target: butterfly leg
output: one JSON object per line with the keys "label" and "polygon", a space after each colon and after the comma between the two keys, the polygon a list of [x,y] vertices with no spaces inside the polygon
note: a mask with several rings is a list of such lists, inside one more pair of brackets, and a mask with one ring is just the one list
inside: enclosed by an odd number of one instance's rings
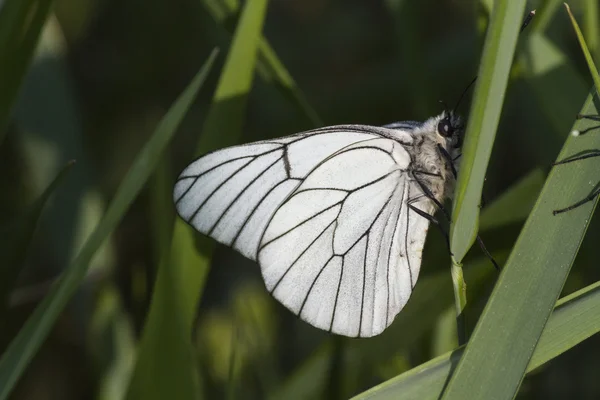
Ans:
{"label": "butterfly leg", "polygon": [[407,201],[408,208],[438,227],[443,235],[450,255],[453,255],[450,249],[450,244],[448,232],[444,228],[437,219],[433,216],[421,210],[413,205],[412,203],[419,200],[419,197],[411,199]]}
{"label": "butterfly leg", "polygon": [[[585,119],[600,122],[600,115],[593,115],[579,114],[575,117],[578,119]],[[600,125],[596,126],[595,126],[587,128],[581,131],[573,131],[573,134],[576,136],[582,135],[594,130],[599,129],[600,129]]]}
{"label": "butterfly leg", "polygon": [[587,196],[583,199],[575,203],[568,207],[561,209],[555,210],[553,211],[553,215],[555,215],[569,211],[570,211],[581,206],[590,202],[594,201],[596,197],[600,196],[600,182],[593,191]]}
{"label": "butterfly leg", "polygon": [[[462,154],[459,154],[453,159],[446,149],[439,144],[437,146],[440,153],[444,159],[445,159],[449,166],[452,172],[453,176],[456,181],[457,178],[457,171],[455,166],[455,162],[459,159]],[[483,208],[487,203],[487,202],[483,193],[482,194],[480,208]]]}
{"label": "butterfly leg", "polygon": [[[436,206],[443,212],[449,222],[451,222],[450,216],[448,212],[445,208],[435,197],[429,188],[417,177],[418,171],[413,171],[413,178],[417,183],[424,194],[428,198],[433,201]],[[491,254],[487,249],[484,243],[479,234],[476,235],[477,242],[486,257],[488,257],[496,270],[500,270],[500,267]],[[448,238],[448,245],[450,248],[449,242]],[[446,232],[445,234],[447,237],[448,235]],[[452,255],[452,252],[449,253]]]}
{"label": "butterfly leg", "polygon": [[[583,199],[565,208],[554,210],[552,215],[555,215],[569,211],[579,207],[592,201],[600,195],[600,184],[598,184],[594,190],[587,196]],[[585,151],[579,154],[554,163],[553,165],[560,165],[595,157],[600,157],[600,150],[598,149]],[[578,114],[576,119],[586,119],[600,122],[600,115],[590,115]],[[600,125],[594,127],[588,128],[578,133],[583,134],[591,130],[600,129]]]}
{"label": "butterfly leg", "polygon": [[575,117],[578,119],[587,119],[600,122],[600,115],[593,115],[579,114]]}
{"label": "butterfly leg", "polygon": [[596,157],[600,156],[600,150],[590,150],[583,153],[585,154],[580,154],[575,156],[569,157],[563,160],[554,163],[553,166],[558,165],[570,163],[575,161],[579,161],[584,159]]}

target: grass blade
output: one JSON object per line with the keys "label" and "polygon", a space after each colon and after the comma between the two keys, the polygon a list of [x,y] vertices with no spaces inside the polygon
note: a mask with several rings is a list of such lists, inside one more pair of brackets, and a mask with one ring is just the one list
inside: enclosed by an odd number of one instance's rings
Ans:
{"label": "grass blade", "polygon": [[12,107],[32,57],[43,26],[49,14],[53,0],[7,0],[0,4],[0,65],[2,69],[0,76],[0,144],[2,144],[6,132],[6,128]]}
{"label": "grass blade", "polygon": [[495,3],[487,35],[476,87],[473,99],[461,160],[460,171],[454,200],[450,238],[454,259],[459,263],[463,259],[473,242],[477,233],[479,218],[479,208],[484,180],[499,119],[520,26],[522,21],[525,0],[514,1],[499,1]]}
{"label": "grass blade", "polygon": [[0,399],[5,400],[48,334],[54,323],[85,276],[90,261],[107,236],[117,225],[141,189],[159,161],[161,156],[203,83],[214,60],[214,52],[201,70],[164,117],[151,138],[137,156],[115,195],[104,217],[73,261],[68,266],[57,283],[49,294],[36,309],[17,336],[10,344],[0,361]]}
{"label": "grass blade", "polygon": [[[305,95],[297,85],[294,79],[278,57],[266,38],[261,36],[260,40],[258,57],[256,63],[256,68],[259,76],[266,81],[275,85],[296,107],[315,128],[324,125],[321,119],[306,99]],[[236,14],[239,10],[239,1],[223,0],[203,0],[206,9],[212,16],[217,21],[226,29],[231,26],[225,22],[229,17]]]}
{"label": "grass blade", "polygon": [[[595,164],[582,162],[573,165],[557,167],[552,170],[541,194],[521,233],[469,342],[444,395],[444,399],[465,398],[512,399],[516,394],[538,340],[562,288],[587,228],[595,203],[558,216],[553,216],[553,210],[573,203],[583,197],[582,190],[589,191],[590,182],[597,181],[597,168]],[[576,140],[568,138],[559,159],[586,149],[600,147],[600,135],[586,135]],[[583,107],[583,112],[598,114],[591,95]],[[575,127],[591,126],[589,121],[577,121]]]}
{"label": "grass blade", "polygon": [[596,0],[584,0],[584,26],[585,36],[587,39],[588,47],[592,56],[598,59],[600,51],[600,29],[599,12],[600,8]]}
{"label": "grass blade", "polygon": [[[191,340],[191,333],[196,309],[209,268],[214,243],[204,237],[198,238],[202,242],[201,251],[197,251],[195,231],[180,218],[176,218],[169,251],[160,264],[153,292],[152,302],[141,340],[139,356],[128,394],[128,399],[164,399],[176,393],[178,398],[191,399],[199,397],[198,376],[193,358],[194,350]],[[246,3],[230,48],[197,148],[197,153],[200,154],[238,142],[241,135],[248,95],[252,86],[257,53],[267,6],[267,0],[260,0]]]}
{"label": "grass blade", "polygon": [[248,3],[244,9],[216,90],[207,119],[203,128],[196,152],[199,155],[219,148],[238,143],[241,137],[247,102],[247,97],[252,85],[261,31],[264,21],[264,14],[267,7],[268,0],[261,0],[252,3]]}
{"label": "grass blade", "polygon": [[63,168],[47,188],[26,212],[25,214],[17,218],[0,229],[0,255],[2,255],[3,267],[0,271],[0,313],[8,300],[8,292],[12,289],[27,255],[28,249],[45,205],[58,186],[64,179],[68,172],[75,163],[75,161],[71,161]]}
{"label": "grass blade", "polygon": [[585,57],[586,61],[594,82],[595,87],[597,92],[600,93],[600,77],[597,69],[595,65],[591,54],[587,46],[584,38],[582,33],[576,20],[571,12],[570,7],[565,2],[565,6],[579,42]]}
{"label": "grass blade", "polygon": [[[544,330],[526,371],[530,372],[585,340],[600,331],[600,281],[558,301],[553,313]],[[444,387],[445,382],[464,351],[464,346],[460,348],[436,358],[399,376],[381,384],[355,397],[356,400],[371,399],[431,400],[438,399]]]}

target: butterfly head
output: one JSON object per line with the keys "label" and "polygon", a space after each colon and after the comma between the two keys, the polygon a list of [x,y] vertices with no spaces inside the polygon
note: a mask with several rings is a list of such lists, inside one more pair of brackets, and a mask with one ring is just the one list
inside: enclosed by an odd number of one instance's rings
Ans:
{"label": "butterfly head", "polygon": [[464,125],[460,117],[452,112],[444,111],[441,115],[437,125],[437,134],[443,137],[449,141],[450,145],[454,148],[459,148],[462,143],[462,138],[464,130]]}

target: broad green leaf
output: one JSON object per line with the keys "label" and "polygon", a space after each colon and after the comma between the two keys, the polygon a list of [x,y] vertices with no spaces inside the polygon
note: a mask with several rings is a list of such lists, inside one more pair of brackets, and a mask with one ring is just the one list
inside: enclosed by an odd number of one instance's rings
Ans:
{"label": "broad green leaf", "polygon": [[47,336],[55,322],[86,274],[90,261],[105,239],[117,225],[146,182],[171,139],[198,91],[202,85],[214,60],[214,53],[180,97],[174,104],[158,126],[153,135],[137,156],[114,197],[103,218],[75,258],[68,266],[50,292],[32,314],[16,337],[12,341],[0,360],[0,399],[7,399],[17,381]]}
{"label": "broad green leaf", "polygon": [[461,163],[453,207],[450,237],[453,257],[458,263],[463,259],[473,242],[477,233],[482,190],[486,172],[499,120],[520,26],[524,16],[523,12],[525,5],[525,0],[515,0],[513,1],[499,1],[495,3],[486,38],[477,84],[475,90],[461,159]]}
{"label": "broad green leaf", "polygon": [[11,110],[32,57],[44,24],[50,12],[53,0],[6,0],[0,3],[0,127],[0,143],[1,145],[6,133],[7,123],[10,117]]}
{"label": "broad green leaf", "polygon": [[[558,301],[554,310],[544,330],[526,371],[529,372],[551,360],[600,331],[600,281]],[[464,353],[464,346],[449,352],[407,372],[383,383],[355,397],[356,400],[363,399],[433,400],[439,398],[446,382],[454,367]]]}
{"label": "broad green leaf", "polygon": [[0,228],[0,256],[2,259],[2,266],[0,269],[0,314],[5,305],[8,300],[8,292],[12,289],[15,282],[26,258],[30,243],[35,232],[37,224],[45,205],[50,197],[55,191],[75,162],[73,161],[66,165],[47,188],[40,196],[29,208],[24,214],[7,223]]}
{"label": "broad green leaf", "polygon": [[[595,206],[594,202],[567,213],[553,216],[553,210],[569,206],[587,195],[597,181],[597,167],[594,163],[580,162],[555,167],[550,173],[542,192],[518,239],[460,361],[444,395],[445,399],[483,398],[490,399],[512,399],[516,394],[544,327],[563,286],[586,231]],[[600,135],[584,135],[577,138],[569,137],[558,160],[587,149],[600,147]],[[590,95],[582,110],[583,113],[599,114]],[[589,121],[577,121],[574,128],[583,129],[594,124]]]}
{"label": "broad green leaf", "polygon": [[[196,232],[180,218],[176,218],[170,246],[160,263],[149,313],[142,336],[139,355],[128,395],[128,399],[164,399],[176,393],[176,398],[189,399],[199,398],[201,394],[198,384],[198,372],[193,358],[195,351],[192,342],[192,329],[198,302],[203,290],[214,246],[207,238],[200,238],[203,244],[197,251]],[[197,148],[198,154],[237,143],[242,132],[248,95],[252,86],[258,48],[267,7],[267,0],[261,0],[246,3],[232,42]],[[172,188],[167,188],[170,199]]]}
{"label": "broad green leaf", "polygon": [[[441,313],[445,311],[452,300],[452,289],[449,272],[445,270],[437,274],[420,279],[410,300],[391,326],[379,336],[366,340],[353,340],[348,343],[344,360],[351,365],[369,370],[408,346],[422,336],[425,331],[432,326]],[[544,177],[540,170],[535,170],[514,185],[482,211],[482,226],[491,229],[501,228],[523,220],[530,211],[543,184]],[[329,340],[299,368],[286,383],[270,397],[274,399],[315,398],[324,392],[330,360],[333,350],[333,344]],[[487,259],[479,260],[465,266],[466,281],[471,288],[482,287],[496,276]],[[447,254],[443,248],[430,265],[447,259]]]}

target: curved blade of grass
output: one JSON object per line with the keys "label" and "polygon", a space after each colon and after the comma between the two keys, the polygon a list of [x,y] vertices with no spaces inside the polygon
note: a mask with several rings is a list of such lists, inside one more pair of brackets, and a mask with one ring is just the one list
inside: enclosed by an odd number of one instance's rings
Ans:
{"label": "curved blade of grass", "polygon": [[[415,292],[403,311],[398,316],[397,321],[381,335],[367,340],[353,340],[348,343],[345,360],[357,360],[361,367],[368,369],[377,365],[421,337],[424,331],[433,325],[440,314],[445,311],[452,296],[452,290],[447,271],[432,276],[422,278],[415,287]],[[539,170],[534,170],[505,192],[482,211],[482,230],[501,228],[525,219],[531,210],[544,181],[544,174]],[[324,392],[329,364],[333,349],[332,343],[329,341],[296,371],[286,383],[269,397],[273,399],[317,398]],[[489,266],[489,260],[473,262],[465,268],[466,279],[470,287],[480,287],[496,276]],[[445,253],[440,252],[442,259],[447,257]],[[448,299],[447,303],[440,299]]]}
{"label": "curved blade of grass", "polygon": [[[163,161],[155,174],[152,184],[153,197],[151,211],[153,217],[154,244],[158,269],[149,310],[138,348],[137,358],[133,363],[132,373],[125,385],[125,394],[127,398],[161,399],[177,393],[177,398],[188,399],[201,398],[202,384],[197,368],[195,350],[191,342],[191,324],[193,313],[188,312],[197,302],[197,297],[187,303],[191,291],[179,290],[183,276],[181,271],[176,267],[180,264],[171,265],[168,258],[172,240],[173,224],[173,217],[170,174],[168,162]],[[197,293],[204,276],[193,273],[185,277],[197,284],[194,288]]]}
{"label": "curved blade of grass", "polygon": [[6,126],[9,119],[11,110],[26,72],[31,60],[39,37],[44,24],[49,14],[53,1],[49,0],[6,0],[0,3],[0,88],[0,143],[1,145],[6,133]]}
{"label": "curved blade of grass", "polygon": [[[282,92],[304,115],[311,123],[315,128],[323,125],[322,120],[306,99],[305,95],[297,85],[295,81],[278,57],[266,38],[261,36],[258,50],[259,50],[256,66],[256,70],[261,78],[268,82],[275,84]],[[225,23],[228,18],[236,14],[239,10],[239,1],[235,0],[203,0],[206,9],[212,16],[216,20],[220,22],[224,29],[228,29],[230,25]],[[230,29],[228,33],[233,33]]]}
{"label": "curved blade of grass", "polygon": [[203,83],[214,60],[214,51],[203,67],[162,120],[152,136],[137,156],[114,197],[103,218],[75,258],[68,266],[57,283],[27,321],[17,336],[10,344],[0,360],[0,399],[6,399],[20,376],[47,336],[54,323],[85,276],[90,261],[107,236],[117,225],[145,183],[161,156]]}
{"label": "curved blade of grass", "polygon": [[[548,322],[525,372],[530,372],[580,343],[600,331],[600,281],[578,291],[558,301],[553,313]],[[417,400],[438,399],[450,374],[465,350],[463,346],[453,351],[447,353],[358,395],[353,399],[388,399]]]}
{"label": "curved blade of grass", "polygon": [[[201,251],[197,251],[195,230],[177,217],[168,251],[161,261],[153,292],[152,302],[141,340],[139,355],[128,393],[128,399],[165,399],[177,392],[177,398],[192,399],[200,397],[197,381],[199,376],[193,359],[194,351],[191,334],[197,306],[210,265],[214,243],[203,237]],[[201,154],[238,142],[241,135],[248,95],[252,86],[258,47],[267,7],[267,0],[260,0],[246,3],[232,42],[197,148],[197,153]],[[171,199],[171,187],[167,195]]]}
{"label": "curved blade of grass", "polygon": [[[600,93],[600,77],[597,69],[595,65],[591,54],[588,48],[582,33],[576,20],[571,12],[570,7],[565,3],[565,7],[567,11],[572,24],[581,47],[585,57],[586,61],[594,82],[595,87],[597,92]],[[595,37],[594,40],[598,40]]]}
{"label": "curved blade of grass", "polygon": [[64,179],[68,172],[75,163],[75,161],[71,161],[62,169],[56,177],[40,196],[22,216],[18,217],[13,221],[0,228],[0,257],[2,257],[2,268],[0,268],[0,313],[6,304],[8,297],[8,292],[12,289],[27,255],[28,249],[45,205],[58,186]]}
{"label": "curved blade of grass", "polygon": [[460,172],[455,193],[450,236],[452,253],[456,262],[460,263],[473,243],[477,233],[483,184],[496,132],[520,26],[522,21],[525,4],[524,0],[497,1],[494,7],[486,38],[477,84],[475,90],[461,159]]}
{"label": "curved blade of grass", "polygon": [[[553,168],[539,198],[523,229],[507,263],[503,269],[498,281],[444,395],[444,399],[484,398],[489,399],[511,399],[516,395],[533,352],[552,309],[559,295],[586,231],[595,203],[554,217],[552,210],[572,204],[584,196],[597,181],[597,165],[591,161]],[[600,147],[600,135],[585,135],[576,139],[569,137],[559,159],[586,149]],[[598,114],[591,95],[583,107],[583,112]],[[591,125],[590,121],[577,121],[574,126],[584,128]]]}
{"label": "curved blade of grass", "polygon": [[598,60],[600,56],[600,27],[599,14],[600,8],[597,0],[584,0],[584,26],[585,36],[587,39],[588,47],[592,56]]}

